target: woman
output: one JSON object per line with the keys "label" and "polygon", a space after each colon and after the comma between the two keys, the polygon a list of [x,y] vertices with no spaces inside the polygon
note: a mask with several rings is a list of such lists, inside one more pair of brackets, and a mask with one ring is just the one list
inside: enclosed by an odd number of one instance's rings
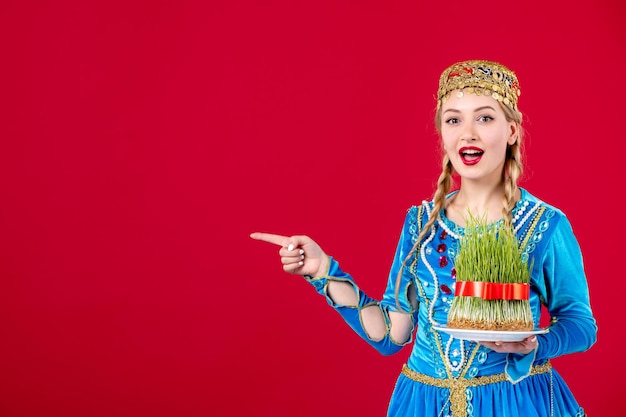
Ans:
{"label": "woman", "polygon": [[[584,411],[549,360],[561,355],[588,350],[595,342],[597,327],[590,307],[588,290],[580,248],[567,218],[560,210],[540,200],[516,184],[523,170],[521,159],[522,116],[517,107],[520,90],[516,75],[501,64],[490,61],[471,60],[454,64],[442,73],[439,84],[436,123],[444,151],[442,170],[433,200],[408,209],[383,298],[379,302],[362,292],[351,277],[309,237],[252,233],[252,238],[279,245],[282,264],[286,272],[303,275],[358,334],[383,354],[393,354],[414,341],[412,352],[398,379],[389,405],[388,416],[508,416],[538,417],[551,416],[585,416]],[[462,340],[446,331],[447,316],[454,298],[456,272],[454,262],[469,214],[472,218],[484,218],[491,224],[512,227],[531,272],[529,299],[535,327],[539,326],[542,304],[550,314],[551,323],[547,332],[529,331],[522,340]],[[451,191],[453,174],[460,178],[459,190]]]}

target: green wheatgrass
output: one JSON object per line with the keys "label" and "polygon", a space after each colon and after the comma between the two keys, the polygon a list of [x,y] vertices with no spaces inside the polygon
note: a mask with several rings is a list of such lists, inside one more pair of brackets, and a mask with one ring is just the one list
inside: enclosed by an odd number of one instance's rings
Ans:
{"label": "green wheatgrass", "polygon": [[[530,283],[530,272],[527,264],[523,259],[516,235],[512,227],[503,223],[487,224],[486,217],[478,218],[470,214],[466,223],[465,234],[460,238],[458,254],[455,261],[456,277],[457,282],[468,281],[502,283]],[[455,296],[448,315],[448,326],[452,328],[486,330],[532,330],[534,326],[529,300],[486,300],[478,297],[462,296]]]}

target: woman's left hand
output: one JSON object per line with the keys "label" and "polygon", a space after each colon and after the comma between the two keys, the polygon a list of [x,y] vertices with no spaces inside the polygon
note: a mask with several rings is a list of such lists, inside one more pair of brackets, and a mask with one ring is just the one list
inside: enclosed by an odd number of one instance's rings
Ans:
{"label": "woman's left hand", "polygon": [[487,341],[479,341],[480,344],[500,353],[514,353],[527,354],[531,352],[537,348],[538,344],[537,337],[534,335],[517,342],[505,342],[497,341],[493,342]]}

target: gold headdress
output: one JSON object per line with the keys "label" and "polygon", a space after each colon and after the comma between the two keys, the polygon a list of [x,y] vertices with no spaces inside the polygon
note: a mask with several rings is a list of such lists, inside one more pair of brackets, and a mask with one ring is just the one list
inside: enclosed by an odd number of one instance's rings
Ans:
{"label": "gold headdress", "polygon": [[441,74],[437,98],[437,110],[448,98],[451,91],[459,89],[471,94],[491,96],[505,105],[518,112],[517,104],[518,98],[521,93],[517,77],[514,72],[497,62],[481,60],[470,60],[457,63],[449,67]]}

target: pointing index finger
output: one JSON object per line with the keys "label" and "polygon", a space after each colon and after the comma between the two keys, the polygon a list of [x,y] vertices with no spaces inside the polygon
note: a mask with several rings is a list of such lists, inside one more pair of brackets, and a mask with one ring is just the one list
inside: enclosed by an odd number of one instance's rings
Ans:
{"label": "pointing index finger", "polygon": [[284,246],[284,242],[289,238],[281,235],[273,234],[256,232],[249,235],[253,239],[258,240],[274,244],[280,246]]}

